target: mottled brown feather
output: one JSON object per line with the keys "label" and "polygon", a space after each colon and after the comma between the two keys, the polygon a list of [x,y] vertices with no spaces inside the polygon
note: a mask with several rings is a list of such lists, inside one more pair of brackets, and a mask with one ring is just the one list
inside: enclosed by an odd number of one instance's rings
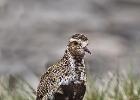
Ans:
{"label": "mottled brown feather", "polygon": [[[85,43],[88,41],[87,37],[82,34],[76,34],[71,37],[75,41],[69,41],[67,48],[63,57],[60,61],[53,65],[49,67],[47,71],[41,76],[41,79],[37,89],[37,95],[36,100],[44,100],[42,99],[46,96],[48,100],[82,100],[84,96],[86,89],[86,69],[83,57],[84,59],[85,52],[83,47],[82,44],[84,41]],[[88,45],[87,43],[86,45]]]}

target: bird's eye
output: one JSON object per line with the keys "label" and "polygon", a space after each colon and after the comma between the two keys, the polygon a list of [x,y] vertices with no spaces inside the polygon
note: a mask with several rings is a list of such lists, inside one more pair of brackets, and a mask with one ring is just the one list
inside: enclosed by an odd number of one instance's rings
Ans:
{"label": "bird's eye", "polygon": [[74,41],[74,45],[78,45],[78,42]]}

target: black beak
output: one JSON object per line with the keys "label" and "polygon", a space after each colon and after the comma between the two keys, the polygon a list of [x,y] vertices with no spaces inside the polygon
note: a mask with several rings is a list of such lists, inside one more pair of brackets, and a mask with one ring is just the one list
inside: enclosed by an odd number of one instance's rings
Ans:
{"label": "black beak", "polygon": [[84,47],[84,51],[90,54],[91,54],[90,50],[86,47]]}

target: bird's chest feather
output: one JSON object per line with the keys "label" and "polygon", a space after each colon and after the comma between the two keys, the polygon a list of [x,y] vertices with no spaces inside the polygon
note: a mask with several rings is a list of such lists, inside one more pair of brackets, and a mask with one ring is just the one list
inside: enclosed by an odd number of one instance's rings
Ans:
{"label": "bird's chest feather", "polygon": [[63,76],[60,81],[60,85],[68,85],[72,83],[73,81],[74,84],[78,84],[79,82],[79,84],[83,82],[86,82],[86,78],[85,65],[83,60],[77,61],[79,60],[69,59],[70,61],[69,68],[63,75]]}

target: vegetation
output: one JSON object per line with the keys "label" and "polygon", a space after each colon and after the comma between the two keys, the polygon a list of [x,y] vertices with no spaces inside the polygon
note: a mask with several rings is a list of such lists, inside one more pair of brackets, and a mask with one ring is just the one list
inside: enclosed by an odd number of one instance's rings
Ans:
{"label": "vegetation", "polygon": [[11,76],[8,76],[4,77],[6,76],[1,76],[0,81],[0,100],[35,100],[35,94],[34,96],[33,91],[29,84],[27,82],[16,76],[16,77],[9,75]]}
{"label": "vegetation", "polygon": [[[87,87],[87,92],[85,96],[84,100],[140,100],[140,80],[139,80],[136,78],[132,77],[132,75],[116,74],[114,74],[110,73],[110,74],[103,78],[99,80],[100,79],[96,79],[88,78],[89,79]],[[5,77],[1,76],[0,81],[0,100],[35,100],[35,95],[31,86],[25,81],[18,77],[10,76]]]}
{"label": "vegetation", "polygon": [[139,80],[136,78],[131,75],[133,74],[126,74],[128,75],[122,74],[120,75],[119,73],[115,74],[109,73],[109,75],[105,78],[99,81],[95,82],[88,81],[91,83],[88,83],[88,87],[86,97],[85,95],[85,100],[140,100],[140,80]]}

